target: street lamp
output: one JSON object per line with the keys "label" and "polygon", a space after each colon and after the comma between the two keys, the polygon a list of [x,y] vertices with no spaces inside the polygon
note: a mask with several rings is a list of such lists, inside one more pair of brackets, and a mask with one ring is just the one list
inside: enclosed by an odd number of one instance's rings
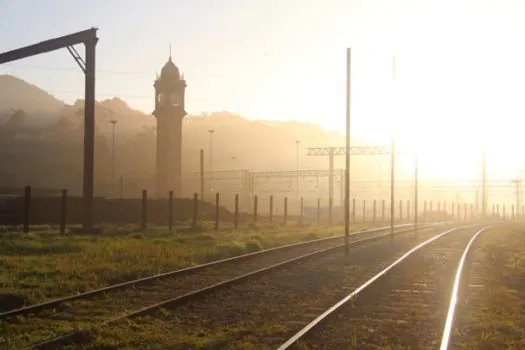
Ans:
{"label": "street lamp", "polygon": [[115,131],[116,125],[118,121],[116,120],[112,120],[108,121],[112,124],[112,162],[111,179],[111,183],[112,195],[114,195],[115,186]]}
{"label": "street lamp", "polygon": [[209,179],[210,186],[209,184],[210,190],[210,202],[212,198],[211,198],[213,190],[213,135],[215,131],[212,129],[208,130],[208,131],[210,135],[209,146],[209,163],[210,181]]}
{"label": "street lamp", "polygon": [[299,198],[299,147],[300,141],[298,140],[296,140],[296,197]]}

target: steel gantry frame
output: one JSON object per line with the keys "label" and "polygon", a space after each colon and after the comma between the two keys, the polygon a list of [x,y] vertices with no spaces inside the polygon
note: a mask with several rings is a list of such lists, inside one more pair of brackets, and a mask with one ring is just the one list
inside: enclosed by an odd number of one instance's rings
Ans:
{"label": "steel gantry frame", "polygon": [[[302,178],[302,179],[314,177],[314,178],[327,177],[333,176],[328,182],[333,184],[334,178],[339,178],[341,184],[343,184],[344,169],[338,169],[339,175],[335,175],[333,169],[331,173],[329,170],[321,170],[315,169],[313,170],[295,170],[273,171],[251,172],[250,175],[250,183],[249,187],[251,196],[255,193],[255,185],[259,179],[274,179],[285,178],[289,179],[298,178]],[[343,201],[343,191],[344,187],[343,185],[340,186],[341,194],[341,201]]]}
{"label": "steel gantry frame", "polygon": [[[329,167],[328,171],[329,183],[329,218],[330,224],[332,220],[333,198],[334,185],[333,181],[334,175],[334,156],[346,155],[346,147],[311,147],[307,149],[307,156],[329,156]],[[354,147],[349,147],[350,155],[388,155],[392,152],[386,147],[362,146],[352,146]]]}
{"label": "steel gantry frame", "polygon": [[[6,63],[64,48],[67,48],[85,75],[85,94],[84,127],[84,158],[83,181],[83,193],[84,207],[83,228],[84,232],[91,232],[93,229],[93,208],[94,186],[94,158],[95,124],[95,63],[96,53],[95,49],[98,41],[97,32],[98,28],[90,28],[90,29],[64,36],[44,41],[0,54],[0,64]],[[85,48],[85,60],[80,56],[74,47],[77,44],[84,44]]]}

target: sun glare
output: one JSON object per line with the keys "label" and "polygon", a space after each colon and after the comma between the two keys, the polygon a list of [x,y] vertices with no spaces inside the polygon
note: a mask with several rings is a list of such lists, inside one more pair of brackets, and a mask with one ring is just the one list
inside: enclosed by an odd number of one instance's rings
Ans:
{"label": "sun glare", "polygon": [[[394,129],[398,150],[419,155],[423,169],[429,176],[444,179],[473,179],[479,177],[482,152],[486,150],[492,165],[490,172],[496,176],[508,178],[514,177],[521,164],[514,146],[519,137],[519,128],[514,129],[504,120],[513,120],[513,125],[519,126],[523,124],[516,115],[521,107],[515,99],[511,100],[504,92],[516,87],[515,69],[501,66],[499,75],[492,76],[485,74],[477,52],[462,52],[460,58],[452,52],[430,55],[418,53],[403,53],[396,57],[396,77],[394,82],[388,69],[391,62],[385,54],[379,59],[361,60],[360,73],[353,73],[356,87],[360,90],[352,95],[357,134],[366,134],[366,139],[375,144],[388,145]],[[498,57],[489,57],[492,62]]]}

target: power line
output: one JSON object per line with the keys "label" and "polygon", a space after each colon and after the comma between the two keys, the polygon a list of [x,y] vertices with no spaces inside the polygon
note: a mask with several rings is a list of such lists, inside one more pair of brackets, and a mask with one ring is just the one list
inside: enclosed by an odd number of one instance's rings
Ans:
{"label": "power line", "polygon": [[[82,72],[77,68],[76,68],[49,66],[30,65],[11,63],[2,65],[2,67],[6,67],[18,69],[18,68],[31,69],[43,70],[54,71],[68,71],[77,73],[81,74]],[[146,75],[151,77],[155,77],[156,71],[152,71],[148,72],[144,71],[122,71],[111,69],[100,69],[96,68],[96,73],[110,74],[127,75]],[[225,77],[225,74],[215,73],[211,73],[206,75],[207,77],[212,78],[216,78]]]}
{"label": "power line", "polygon": [[[240,102],[238,101],[253,103],[266,102],[269,100],[259,99],[237,99],[214,97],[190,97],[185,98],[186,101],[208,101],[217,100],[231,102]],[[145,99],[152,100],[155,98],[151,95],[132,95],[117,93],[100,93],[96,92],[96,96],[107,97],[117,97],[139,99]],[[85,96],[83,91],[61,90],[44,90],[51,94],[63,94],[81,96]]]}

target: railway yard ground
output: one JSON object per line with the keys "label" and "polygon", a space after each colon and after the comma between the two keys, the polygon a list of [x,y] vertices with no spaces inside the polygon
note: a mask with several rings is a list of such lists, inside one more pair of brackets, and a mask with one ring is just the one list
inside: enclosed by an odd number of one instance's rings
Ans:
{"label": "railway yard ground", "polygon": [[[85,349],[286,349],[404,349],[439,348],[458,266],[462,256],[466,255],[449,343],[452,349],[474,349],[525,348],[525,233],[525,224],[520,222],[486,225],[468,225],[464,224],[422,225],[416,236],[410,226],[397,226],[393,240],[388,230],[362,225],[352,226],[348,257],[344,253],[342,227],[289,226],[201,232],[168,233],[166,229],[154,229],[143,232],[121,229],[98,236],[59,236],[43,229],[24,236],[15,233],[4,236],[0,242],[2,289],[0,296],[5,300],[23,298],[25,304],[32,304],[122,282],[276,247],[286,247],[208,265],[200,266],[160,278],[98,293],[94,296],[69,300],[18,315],[1,317],[0,334],[4,345],[12,349],[37,344],[38,349],[80,348]],[[310,329],[309,325],[336,304],[340,305],[324,319]],[[340,303],[351,293],[357,293],[348,302]],[[473,242],[468,255],[464,252],[469,242]],[[308,331],[292,342],[304,329]]]}
{"label": "railway yard ground", "polygon": [[436,229],[430,229],[420,233],[416,239],[411,232],[399,233],[394,246],[390,246],[390,238],[387,234],[383,239],[351,247],[349,260],[344,257],[343,248],[309,259],[299,264],[295,264],[228,287],[192,300],[186,303],[158,309],[144,315],[123,320],[98,328],[87,335],[88,343],[83,349],[97,349],[138,348],[149,345],[157,349],[164,349],[174,345],[180,349],[275,349],[290,335],[338,298],[346,294],[417,242],[435,235]]}
{"label": "railway yard ground", "polygon": [[[1,232],[0,237],[0,312],[102,287],[143,277],[278,246],[342,234],[344,230],[342,226],[298,226],[292,223],[285,226],[257,226],[253,225],[237,230],[225,229],[215,232],[211,223],[204,223],[202,232],[191,232],[181,229],[170,233],[166,227],[154,228],[143,231],[135,226],[123,227],[108,227],[103,234],[86,236],[80,235],[72,235],[60,236],[57,230],[49,227],[37,227],[28,234],[17,232]],[[351,232],[374,226],[370,224],[358,224],[351,226]]]}
{"label": "railway yard ground", "polygon": [[455,349],[525,349],[525,224],[521,223],[502,228],[481,236],[475,244],[460,291],[455,324],[451,338],[451,346]]}

